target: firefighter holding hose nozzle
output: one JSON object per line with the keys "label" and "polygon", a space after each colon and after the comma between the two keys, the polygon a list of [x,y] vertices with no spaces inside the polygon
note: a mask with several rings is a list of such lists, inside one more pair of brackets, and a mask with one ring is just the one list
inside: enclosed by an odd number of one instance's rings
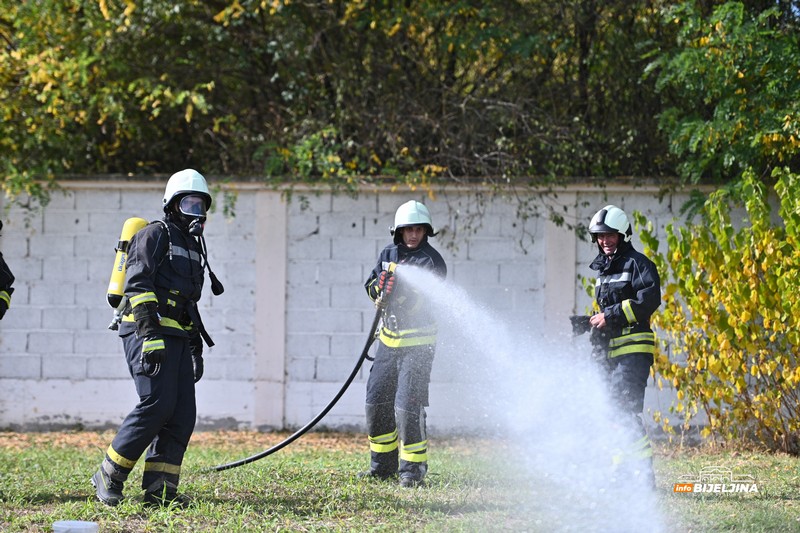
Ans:
{"label": "firefighter holding hose nozzle", "polygon": [[590,331],[593,356],[606,374],[613,398],[622,412],[628,419],[624,421],[634,433],[637,440],[631,449],[614,458],[615,463],[625,462],[632,465],[636,475],[654,486],[654,475],[652,465],[652,448],[641,418],[646,387],[655,352],[655,335],[650,326],[650,318],[660,305],[661,299],[660,280],[655,264],[644,255],[634,249],[631,243],[632,231],[627,215],[619,207],[608,205],[596,213],[591,220],[589,228],[592,242],[597,244],[599,252],[589,267],[596,272],[595,299],[599,311],[591,316],[572,316],[571,320],[574,334],[581,334]]}
{"label": "firefighter holding hose nozzle", "polygon": [[393,242],[383,249],[365,285],[368,296],[384,308],[377,349],[367,383],[366,400],[367,429],[371,456],[370,469],[358,477],[385,479],[395,479],[399,474],[399,484],[404,487],[421,486],[427,472],[428,446],[424,408],[428,405],[428,391],[436,342],[437,326],[425,297],[419,290],[403,283],[402,274],[397,274],[396,266],[412,265],[432,272],[442,279],[446,278],[447,268],[442,256],[429,244],[428,239],[435,234],[429,211],[425,205],[416,201],[408,201],[397,209],[392,230]]}

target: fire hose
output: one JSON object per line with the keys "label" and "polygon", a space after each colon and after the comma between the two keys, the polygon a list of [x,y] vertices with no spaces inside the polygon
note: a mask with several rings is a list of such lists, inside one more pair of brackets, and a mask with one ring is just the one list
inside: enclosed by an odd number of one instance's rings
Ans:
{"label": "fire hose", "polygon": [[[318,415],[294,433],[279,443],[255,455],[236,461],[211,467],[208,471],[222,471],[238,467],[260,460],[280,450],[293,442],[312,428],[327,415],[347,390],[357,375],[364,361],[369,358],[368,354],[369,350],[377,336],[378,328],[385,304],[381,295],[376,301],[376,312],[369,331],[369,336],[359,358],[350,374],[336,395]],[[394,275],[391,269],[389,275]]]}

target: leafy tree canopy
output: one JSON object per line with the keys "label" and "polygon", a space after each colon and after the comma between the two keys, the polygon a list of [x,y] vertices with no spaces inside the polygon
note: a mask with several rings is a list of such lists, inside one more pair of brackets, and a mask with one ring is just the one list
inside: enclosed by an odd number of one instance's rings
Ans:
{"label": "leafy tree canopy", "polygon": [[0,18],[0,166],[5,192],[41,194],[40,181],[70,174],[154,174],[193,166],[212,176],[266,176],[275,182],[321,183],[339,189],[389,179],[423,187],[438,180],[542,185],[570,178],[647,177],[672,176],[679,170],[690,180],[712,177],[730,181],[743,166],[790,162],[797,154],[797,114],[790,96],[797,93],[796,2],[672,2],[664,0],[540,0],[367,2],[363,0],[186,0],[4,0]]}

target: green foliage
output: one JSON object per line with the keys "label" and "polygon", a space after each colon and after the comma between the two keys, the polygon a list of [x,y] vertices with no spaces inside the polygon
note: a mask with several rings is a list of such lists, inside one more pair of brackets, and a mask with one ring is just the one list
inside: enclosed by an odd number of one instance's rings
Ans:
{"label": "green foliage", "polygon": [[214,87],[213,77],[207,73],[193,78],[181,77],[176,69],[170,72],[161,71],[146,45],[157,38],[165,49],[170,44],[158,27],[174,18],[164,4],[153,3],[145,14],[129,1],[124,11],[114,12],[106,2],[44,0],[37,2],[10,2],[0,15],[0,35],[6,44],[0,52],[0,97],[3,119],[0,123],[1,164],[5,192],[12,197],[21,193],[42,196],[41,179],[46,183],[61,175],[72,173],[120,172],[129,173],[153,167],[149,161],[157,159],[176,167],[179,161],[166,154],[156,154],[166,137],[171,145],[183,128],[209,109],[206,96]]}
{"label": "green foliage", "polygon": [[679,162],[682,174],[693,180],[711,176],[734,184],[745,167],[764,169],[796,163],[800,131],[796,99],[800,58],[796,13],[789,2],[701,3],[717,7],[707,15],[691,1],[614,0],[606,2],[512,0],[478,3],[467,0],[402,2],[253,0],[173,1],[165,0],[41,0],[34,2],[10,2],[0,13],[0,176],[6,194],[40,197],[51,180],[70,174],[168,174],[191,165],[214,177],[268,176],[270,183],[322,187],[353,193],[365,185],[387,182],[432,193],[438,183],[479,183],[501,190],[551,186],[575,178],[660,177],[673,175]]}
{"label": "green foliage", "polygon": [[652,38],[658,7],[650,1],[589,3],[503,0],[479,5],[469,1],[396,3],[349,0],[309,2],[245,0],[232,1],[86,0],[11,2],[0,13],[0,100],[3,185],[9,195],[40,192],[34,181],[72,174],[166,174],[190,165],[210,175],[247,176],[268,174],[272,181],[324,185],[351,192],[357,184],[391,182],[424,189],[439,181],[548,184],[559,176],[657,175],[670,171],[661,139],[651,117],[658,104],[651,82],[639,80],[644,63],[636,43]]}
{"label": "green foliage", "polygon": [[[779,206],[777,223],[771,217],[768,190],[752,172],[745,173],[738,188],[717,190],[705,203],[702,222],[681,227],[667,226],[667,252],[657,253],[659,244],[650,227],[642,231],[642,239],[661,272],[664,285],[664,305],[653,321],[668,349],[655,361],[660,387],[665,382],[676,388],[678,401],[672,408],[686,423],[700,411],[709,419],[703,435],[721,439],[753,438],[773,449],[800,455],[800,360],[800,297],[797,290],[800,278],[800,175],[777,168],[773,173]],[[733,206],[742,206],[747,218],[738,223]],[[666,429],[671,423],[665,415],[662,420]],[[644,219],[637,214],[637,223],[642,226]]]}
{"label": "green foliage", "polygon": [[[664,12],[664,20],[667,31],[677,31],[677,43],[673,49],[659,49],[647,72],[658,72],[656,88],[673,102],[660,112],[660,126],[669,137],[670,149],[680,162],[678,169],[682,176],[694,182],[706,177],[723,182],[735,182],[746,168],[761,169],[763,178],[768,178],[772,167],[800,163],[800,75],[800,34],[796,24],[788,24],[786,12],[779,9],[780,2],[773,2],[773,6],[760,12],[749,11],[742,2],[726,2],[715,7],[712,13],[706,17],[696,2],[681,2]],[[797,21],[798,12],[792,11],[791,16]]]}

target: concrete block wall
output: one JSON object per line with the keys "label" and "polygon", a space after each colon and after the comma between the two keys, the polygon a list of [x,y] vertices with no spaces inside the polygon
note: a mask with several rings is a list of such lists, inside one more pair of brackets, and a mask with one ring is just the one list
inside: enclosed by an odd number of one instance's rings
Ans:
{"label": "concrete block wall", "polygon": [[[329,402],[352,369],[365,342],[374,309],[362,286],[380,251],[389,242],[395,209],[410,198],[425,201],[441,234],[431,241],[448,262],[450,281],[462,288],[478,303],[515,327],[548,334],[568,329],[567,316],[590,305],[577,280],[585,274],[596,249],[569,230],[541,218],[520,218],[515,204],[480,191],[446,190],[434,199],[386,190],[363,192],[358,198],[296,193],[292,202],[254,183],[225,184],[224,188],[235,196],[234,217],[222,215],[223,194],[218,194],[206,230],[210,265],[225,286],[225,294],[212,296],[208,282],[200,306],[204,321],[217,346],[206,350],[206,375],[198,385],[198,427],[255,428],[297,428],[309,420]],[[5,217],[0,249],[17,278],[11,309],[0,325],[0,428],[115,427],[137,400],[117,336],[106,329],[113,313],[104,299],[122,222],[133,215],[153,220],[161,217],[160,204],[165,181],[67,181],[45,209],[31,214],[11,205]],[[661,230],[681,204],[681,196],[658,199],[655,189],[597,189],[576,187],[559,193],[558,200],[569,223],[587,222],[595,211],[608,203],[647,213]],[[429,424],[444,431],[482,425],[463,416],[459,399],[465,380],[449,371],[446,345],[434,366]],[[322,427],[364,430],[363,402],[368,363],[359,373],[352,387],[323,421]]]}

